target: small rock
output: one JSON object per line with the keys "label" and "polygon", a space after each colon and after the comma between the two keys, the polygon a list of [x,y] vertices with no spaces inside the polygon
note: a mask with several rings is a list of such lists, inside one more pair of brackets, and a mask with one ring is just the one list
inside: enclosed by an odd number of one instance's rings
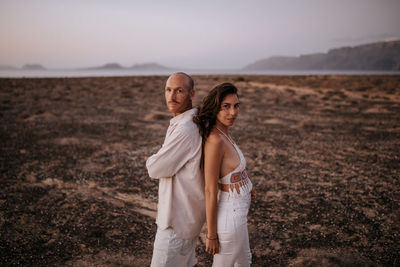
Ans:
{"label": "small rock", "polygon": [[32,175],[28,175],[26,178],[26,181],[33,183],[35,183],[37,179],[36,178],[36,177]]}

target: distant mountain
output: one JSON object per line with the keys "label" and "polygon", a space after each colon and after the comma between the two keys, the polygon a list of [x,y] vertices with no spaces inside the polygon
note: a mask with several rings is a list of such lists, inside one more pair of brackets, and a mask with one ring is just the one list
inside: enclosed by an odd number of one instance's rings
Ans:
{"label": "distant mountain", "polygon": [[85,68],[81,69],[82,70],[136,70],[140,71],[141,70],[146,71],[151,70],[149,71],[156,70],[156,71],[163,70],[169,70],[170,68],[164,66],[157,63],[150,63],[136,64],[131,67],[124,67],[117,63],[108,63],[101,66]]}
{"label": "distant mountain", "polygon": [[92,67],[80,69],[83,70],[119,70],[125,68],[120,65],[121,64],[115,63],[108,63],[101,66]]}
{"label": "distant mountain", "polygon": [[46,70],[46,68],[39,64],[26,64],[24,65],[23,65],[21,69],[24,70]]}
{"label": "distant mountain", "polygon": [[395,41],[381,42],[351,47],[343,47],[329,50],[328,53],[323,53],[303,55],[296,57],[278,57],[278,56],[260,60],[248,65],[243,68],[245,70],[379,70],[383,71],[400,70],[400,40]]}
{"label": "distant mountain", "polygon": [[1,65],[0,63],[0,70],[16,70],[19,68],[9,65]]}
{"label": "distant mountain", "polygon": [[141,64],[137,64],[133,65],[130,69],[139,70],[158,70],[156,71],[163,70],[170,70],[171,68],[161,65],[157,63],[145,63]]}

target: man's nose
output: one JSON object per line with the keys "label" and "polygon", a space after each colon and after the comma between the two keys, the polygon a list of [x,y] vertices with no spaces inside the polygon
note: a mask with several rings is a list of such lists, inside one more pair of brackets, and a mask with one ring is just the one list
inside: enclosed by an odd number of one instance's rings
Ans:
{"label": "man's nose", "polygon": [[172,100],[176,100],[176,92],[174,91],[172,91],[170,95],[170,99]]}

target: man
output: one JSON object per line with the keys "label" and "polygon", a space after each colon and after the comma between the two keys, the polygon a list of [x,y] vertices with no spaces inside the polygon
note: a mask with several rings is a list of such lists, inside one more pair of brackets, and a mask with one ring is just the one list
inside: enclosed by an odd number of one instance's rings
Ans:
{"label": "man", "polygon": [[202,149],[202,141],[197,127],[192,120],[198,110],[192,107],[192,100],[195,94],[193,81],[190,76],[179,71],[168,78],[165,88],[165,96],[167,107],[174,117],[170,121],[164,143],[157,153],[148,158],[146,165],[150,178],[159,179],[158,210],[156,222],[158,227],[155,239],[151,267],[161,266],[178,267],[191,267],[197,264],[195,253],[196,241],[205,220],[204,180],[200,167],[200,161]]}

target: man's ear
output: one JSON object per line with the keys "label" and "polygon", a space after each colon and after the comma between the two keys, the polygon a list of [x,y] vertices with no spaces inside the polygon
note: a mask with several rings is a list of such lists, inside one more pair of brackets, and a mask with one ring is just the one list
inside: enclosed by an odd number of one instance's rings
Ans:
{"label": "man's ear", "polygon": [[193,100],[195,94],[195,90],[193,88],[190,92],[190,99]]}

